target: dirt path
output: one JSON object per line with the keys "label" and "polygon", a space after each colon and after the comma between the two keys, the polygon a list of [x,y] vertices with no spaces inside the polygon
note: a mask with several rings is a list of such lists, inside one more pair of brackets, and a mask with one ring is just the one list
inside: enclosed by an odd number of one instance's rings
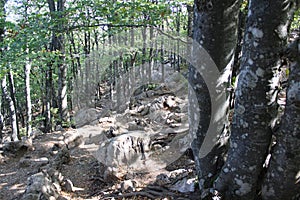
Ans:
{"label": "dirt path", "polygon": [[[167,170],[160,170],[144,174],[134,174],[135,181],[139,183],[138,184],[135,191],[127,191],[121,194],[120,191],[120,183],[124,180],[117,180],[110,183],[104,181],[101,177],[103,176],[101,166],[99,163],[83,145],[75,148],[70,151],[71,158],[69,163],[62,166],[61,173],[65,178],[71,180],[74,186],[74,192],[65,192],[61,191],[60,194],[64,200],[81,200],[112,199],[168,199],[178,199],[169,197],[177,194],[170,191],[165,187],[157,185],[153,185],[158,175],[163,173],[167,173]],[[28,158],[33,159],[44,158],[53,159],[54,155],[49,152],[53,152],[53,146],[63,141],[65,135],[69,135],[75,132],[75,130],[70,130],[66,132],[56,132],[49,134],[38,134],[33,141],[34,150],[29,150],[15,154],[11,154],[4,157],[4,161],[0,166],[0,200],[19,200],[24,192],[26,187],[28,177],[39,172],[43,167],[43,165],[24,165],[21,159]],[[171,171],[185,164],[187,158],[183,156],[183,158],[170,167],[169,167]],[[197,193],[180,195],[183,199],[197,199]],[[155,198],[151,193],[166,197],[163,198]],[[132,174],[127,174],[129,179]],[[151,189],[150,193],[147,192]]]}
{"label": "dirt path", "polygon": [[[25,190],[27,182],[27,178],[31,175],[39,172],[42,166],[34,165],[24,166],[21,159],[27,158],[34,159],[45,158],[52,159],[54,155],[51,155],[51,148],[56,144],[62,142],[65,132],[55,132],[50,134],[39,134],[33,141],[34,150],[29,150],[22,152],[18,152],[18,155],[12,154],[5,156],[3,162],[0,166],[0,199],[5,200],[20,199],[20,197]],[[75,192],[70,194],[64,193],[67,199],[86,199],[91,194],[90,187],[92,180],[89,179],[95,171],[94,171],[93,167],[97,161],[86,149],[76,148],[70,152],[71,156],[71,161],[67,165],[63,165],[61,172],[65,178],[70,179],[76,188]],[[73,132],[75,130],[70,130],[69,134]]]}

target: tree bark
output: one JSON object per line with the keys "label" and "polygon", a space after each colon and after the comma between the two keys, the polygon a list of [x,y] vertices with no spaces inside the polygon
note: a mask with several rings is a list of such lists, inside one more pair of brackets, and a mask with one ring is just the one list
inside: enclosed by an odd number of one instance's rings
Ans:
{"label": "tree bark", "polygon": [[52,131],[52,122],[51,117],[52,119],[51,110],[51,103],[53,94],[52,89],[52,82],[53,84],[52,75],[52,68],[51,64],[48,64],[45,73],[45,84],[46,96],[44,97],[45,99],[43,108],[44,106],[45,108],[44,113],[45,119],[44,124],[45,128],[44,132],[48,133]]}
{"label": "tree bark", "polygon": [[262,1],[258,0],[251,0],[249,6],[247,22],[242,53],[241,67],[241,71],[238,77],[234,112],[228,157],[215,184],[216,189],[227,199],[251,200],[255,198],[259,186],[260,176],[263,170],[263,165],[267,155],[272,133],[269,124],[272,118],[271,113],[277,110],[275,102],[271,96],[274,89],[271,83],[273,75],[272,70],[276,68],[279,58],[278,56],[281,51],[286,39],[288,31],[288,19],[290,15],[290,9],[293,3],[291,1],[275,0]]}
{"label": "tree bark", "polygon": [[1,97],[0,95],[0,145],[2,143],[3,135],[4,121],[4,119],[2,113],[2,108],[1,104],[2,106]]}
{"label": "tree bark", "polygon": [[11,127],[12,131],[11,138],[12,141],[18,141],[20,138],[18,134],[16,115],[16,110],[12,99],[8,91],[7,86],[6,76],[5,75],[2,79],[2,85],[1,83],[2,89],[2,93],[7,101],[9,105],[10,117]]}
{"label": "tree bark", "polygon": [[263,183],[262,192],[263,199],[281,200],[282,199],[300,199],[300,174],[299,170],[300,162],[300,90],[300,42],[299,38],[295,42],[294,49],[290,49],[294,53],[295,57],[291,58],[292,62],[290,68],[289,85],[287,90],[287,94],[285,112],[281,122],[281,126],[276,134],[277,139],[275,148],[274,147],[270,163],[265,179]]}
{"label": "tree bark", "polygon": [[32,119],[32,106],[31,102],[30,85],[30,77],[31,65],[31,61],[27,58],[24,69],[25,73],[25,87],[26,105],[27,118],[26,125],[26,135],[29,136],[31,135],[32,131],[32,125],[31,127]]}
{"label": "tree bark", "polygon": [[[5,17],[4,18],[5,14],[5,3],[8,1],[4,0],[0,0],[0,13],[1,13],[3,17],[0,18],[0,45],[3,41],[3,39],[5,31],[4,27]],[[0,98],[0,143],[2,143],[2,137],[3,139],[2,133],[4,126],[4,119],[2,113],[1,102],[2,104],[2,97],[0,96],[1,100]],[[2,56],[3,51],[1,47],[0,49],[0,57],[2,57]]]}
{"label": "tree bark", "polygon": [[16,128],[18,138],[21,139],[19,135],[19,121],[18,116],[17,112],[18,114],[18,109],[16,108],[18,108],[16,99],[15,95],[16,93],[15,89],[14,78],[11,68],[11,66],[9,66],[8,78],[10,94],[10,97],[13,103],[15,112]]}
{"label": "tree bark", "polygon": [[[240,1],[236,0],[217,1],[205,0],[195,0],[194,11],[193,34],[193,39],[201,45],[210,55],[221,73],[223,74],[226,70],[230,72],[234,53],[234,49],[236,45],[238,14],[240,5]],[[199,186],[202,193],[207,188],[212,187],[212,183],[220,167],[223,157],[224,147],[218,146],[220,142],[219,140],[215,142],[215,146],[211,152],[200,159],[200,148],[205,138],[210,123],[211,113],[211,103],[208,89],[204,80],[194,67],[189,66],[189,78],[190,88],[196,93],[197,103],[191,101],[192,97],[189,97],[189,111],[199,111],[196,116],[190,113],[189,118],[190,123],[197,128],[190,129],[190,132],[193,136],[195,138],[192,143],[192,148],[195,160],[196,169],[199,181]],[[218,138],[222,134],[226,121],[222,120],[222,122],[217,126]],[[223,76],[221,84],[226,84],[228,81],[228,75],[222,75]],[[226,102],[222,102],[227,108]],[[189,92],[189,96],[193,93]]]}
{"label": "tree bark", "polygon": [[[67,66],[65,63],[65,58],[64,39],[64,35],[61,33],[57,33],[57,31],[62,30],[63,30],[64,26],[62,20],[64,16],[63,17],[63,12],[65,8],[64,3],[65,5],[65,0],[58,0],[56,6],[54,0],[48,0],[48,4],[51,15],[52,20],[54,20],[56,30],[52,33],[52,35],[51,48],[50,46],[51,51],[59,51],[60,54],[57,59],[59,60],[58,69],[58,106],[60,119],[61,123],[68,122],[69,120],[68,112],[67,91]],[[57,22],[56,21],[57,19],[61,21]]]}

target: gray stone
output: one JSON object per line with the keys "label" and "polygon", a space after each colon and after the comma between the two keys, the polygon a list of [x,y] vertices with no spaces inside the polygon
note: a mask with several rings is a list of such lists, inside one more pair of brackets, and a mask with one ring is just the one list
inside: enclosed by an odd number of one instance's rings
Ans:
{"label": "gray stone", "polygon": [[150,137],[147,133],[142,131],[138,132],[129,132],[119,136],[112,138],[107,141],[102,143],[102,144],[94,154],[95,158],[102,163],[107,166],[112,168],[112,170],[116,175],[124,169],[129,167],[133,169],[141,169],[145,167],[144,160],[146,159],[145,155],[150,149],[150,144],[151,142]]}
{"label": "gray stone", "polygon": [[194,192],[195,190],[195,185],[196,181],[195,178],[190,178],[192,179],[183,178],[185,179],[180,180],[174,185],[169,189],[183,193]]}
{"label": "gray stone", "polygon": [[[44,172],[40,172],[38,173],[33,175],[28,178],[28,183],[24,194],[22,199],[25,200],[35,199],[33,198],[40,199],[44,199],[42,198],[49,200],[54,198],[55,199],[59,196],[57,191],[55,187],[52,183],[52,181],[48,174]],[[40,197],[38,198],[35,197]]]}
{"label": "gray stone", "polygon": [[135,181],[129,180],[125,180],[121,182],[120,187],[122,192],[132,192],[136,190],[136,185]]}

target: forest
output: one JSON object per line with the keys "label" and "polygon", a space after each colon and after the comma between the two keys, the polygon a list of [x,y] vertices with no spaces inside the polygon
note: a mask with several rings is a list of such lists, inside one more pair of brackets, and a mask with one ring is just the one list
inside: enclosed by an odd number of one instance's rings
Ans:
{"label": "forest", "polygon": [[74,0],[0,0],[0,79],[1,83],[0,98],[0,200],[19,199],[25,200],[52,199],[157,199],[270,200],[300,199],[300,0]]}

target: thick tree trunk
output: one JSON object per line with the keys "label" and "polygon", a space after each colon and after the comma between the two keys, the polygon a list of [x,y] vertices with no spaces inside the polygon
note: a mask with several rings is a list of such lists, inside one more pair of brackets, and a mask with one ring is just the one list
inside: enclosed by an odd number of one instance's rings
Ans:
{"label": "thick tree trunk", "polygon": [[276,135],[277,139],[275,148],[273,150],[270,165],[267,172],[266,177],[263,183],[262,192],[263,199],[267,200],[298,199],[300,198],[300,148],[300,76],[300,41],[299,39],[295,41],[295,49],[291,49],[296,57],[292,58],[292,62],[290,68],[289,85],[287,91],[287,93],[285,113],[282,119],[280,128]]}
{"label": "thick tree trunk", "polygon": [[[227,69],[230,73],[234,53],[234,49],[236,45],[238,14],[240,5],[240,1],[236,0],[205,1],[195,0],[194,11],[193,39],[201,45],[210,55],[221,73],[222,75]],[[196,116],[189,114],[191,124],[197,128],[195,130],[190,128],[190,132],[195,138],[192,143],[192,148],[195,159],[196,168],[198,176],[200,190],[203,192],[205,188],[210,188],[217,173],[221,163],[217,163],[223,160],[222,152],[224,152],[224,148],[220,147],[217,147],[220,141],[217,139],[215,146],[211,152],[204,156],[200,156],[200,149],[206,136],[210,122],[211,114],[211,108],[210,95],[208,89],[204,80],[194,67],[190,66],[189,69],[189,79],[190,87],[195,93],[197,99],[196,103],[190,100],[194,99],[190,96],[189,106],[190,111],[199,111]],[[222,134],[226,121],[222,120],[221,121],[216,129],[218,133],[218,137]],[[228,74],[223,75],[221,82],[225,85],[228,81]],[[221,103],[227,107],[226,102]],[[226,113],[220,113],[221,115]]]}
{"label": "thick tree trunk", "polygon": [[236,96],[230,146],[226,162],[222,169],[221,173],[215,183],[217,190],[223,194],[225,199],[230,199],[249,200],[254,199],[259,187],[259,181],[270,143],[272,133],[269,124],[272,117],[270,112],[275,111],[276,107],[275,103],[271,97],[273,88],[271,82],[273,75],[272,71],[276,66],[279,60],[278,55],[281,51],[287,35],[289,11],[292,6],[290,1],[278,0],[270,0],[266,1],[256,0],[251,0],[249,4],[249,8],[243,48],[243,54],[241,62],[241,71],[238,77],[238,81],[235,96]]}
{"label": "thick tree trunk", "polygon": [[[51,51],[59,51],[60,53],[59,59],[58,70],[58,106],[60,119],[61,123],[68,122],[69,120],[68,112],[67,93],[67,65],[63,62],[65,62],[65,58],[64,53],[65,53],[64,44],[64,34],[60,33],[53,32],[51,44]],[[64,6],[65,0],[58,0],[56,7],[54,0],[48,0],[48,4],[52,19],[57,19],[57,18],[62,21],[63,17],[62,11],[63,12],[65,8]],[[60,24],[55,24],[56,29],[63,30],[64,24],[63,26],[63,22],[58,23]]]}

